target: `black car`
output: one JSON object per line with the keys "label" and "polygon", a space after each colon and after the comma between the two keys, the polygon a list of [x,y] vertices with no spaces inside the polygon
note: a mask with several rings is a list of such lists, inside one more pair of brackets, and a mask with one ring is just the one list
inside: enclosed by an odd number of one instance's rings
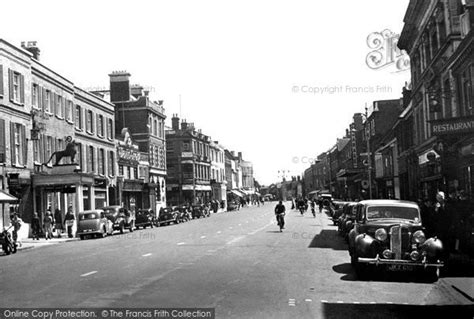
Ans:
{"label": "black car", "polygon": [[123,234],[125,228],[129,229],[130,232],[133,232],[135,227],[135,215],[134,211],[133,211],[121,206],[116,205],[112,206],[108,206],[101,208],[104,212],[107,218],[112,221],[114,230],[119,230]]}
{"label": "black car", "polygon": [[209,217],[210,215],[210,210],[208,206],[202,204],[200,205],[193,205],[192,208],[192,219],[199,218],[203,217],[201,218]]}
{"label": "black car", "polygon": [[342,213],[338,221],[338,231],[341,236],[347,240],[347,236],[354,224],[356,203],[355,202],[351,202],[344,205],[342,209]]}
{"label": "black car", "polygon": [[136,214],[136,222],[135,220],[136,229],[139,229],[139,227],[143,227],[145,229],[149,225],[152,229],[157,223],[156,215],[152,209],[139,209]]}
{"label": "black car", "polygon": [[418,205],[413,202],[394,200],[366,200],[356,204],[356,217],[354,226],[349,235],[349,253],[351,257],[351,263],[359,277],[367,277],[376,269],[387,271],[412,271],[419,270],[436,280],[439,274],[439,268],[443,267],[443,244],[439,238],[427,238],[424,231]]}
{"label": "black car", "polygon": [[164,207],[166,208],[161,208],[160,211],[158,218],[158,226],[161,225],[168,225],[172,223],[178,224],[180,222],[179,217],[179,212],[171,207]]}

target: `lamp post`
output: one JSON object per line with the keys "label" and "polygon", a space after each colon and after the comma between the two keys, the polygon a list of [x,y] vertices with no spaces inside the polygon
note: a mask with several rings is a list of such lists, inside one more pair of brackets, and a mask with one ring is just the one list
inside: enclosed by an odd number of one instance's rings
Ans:
{"label": "lamp post", "polygon": [[365,126],[367,153],[367,161],[368,179],[369,195],[369,199],[372,199],[372,165],[370,147],[370,129],[371,128],[367,129],[369,120],[368,119],[368,108],[366,104],[365,109],[365,120],[366,118]]}

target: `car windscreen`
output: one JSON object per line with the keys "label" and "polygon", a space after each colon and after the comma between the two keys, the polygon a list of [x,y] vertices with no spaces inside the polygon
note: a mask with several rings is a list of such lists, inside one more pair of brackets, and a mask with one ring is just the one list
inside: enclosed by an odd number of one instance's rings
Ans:
{"label": "car windscreen", "polygon": [[80,214],[79,216],[79,220],[88,220],[97,219],[99,218],[99,214],[97,213],[86,213],[84,214]]}
{"label": "car windscreen", "polygon": [[371,206],[373,207],[368,207],[367,212],[367,219],[378,219],[385,218],[394,219],[392,218],[399,219],[403,219],[410,220],[418,222],[420,219],[419,209],[413,207],[393,206]]}

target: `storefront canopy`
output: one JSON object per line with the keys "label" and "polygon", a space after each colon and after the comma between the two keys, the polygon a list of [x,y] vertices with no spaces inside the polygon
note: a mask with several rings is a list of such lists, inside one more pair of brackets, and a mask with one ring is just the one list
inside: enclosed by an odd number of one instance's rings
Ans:
{"label": "storefront canopy", "polygon": [[231,193],[239,197],[243,197],[246,195],[244,194],[238,190],[234,189],[232,190],[231,190],[227,193]]}
{"label": "storefront canopy", "polygon": [[0,190],[0,203],[15,203],[19,200],[17,198],[5,192]]}

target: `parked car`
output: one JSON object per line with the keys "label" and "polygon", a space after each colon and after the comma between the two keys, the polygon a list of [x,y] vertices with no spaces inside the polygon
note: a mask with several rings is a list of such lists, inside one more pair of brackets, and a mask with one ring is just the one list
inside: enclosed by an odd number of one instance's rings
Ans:
{"label": "parked car", "polygon": [[164,207],[166,208],[161,208],[160,211],[158,218],[158,225],[168,225],[171,223],[179,224],[177,223],[181,222],[179,220],[179,214],[177,210],[172,208],[173,207]]}
{"label": "parked car", "polygon": [[105,212],[101,209],[94,210],[89,210],[78,213],[77,234],[80,238],[82,240],[89,237],[104,237],[113,233],[113,224],[106,216]]}
{"label": "parked car", "polygon": [[227,209],[228,211],[239,210],[240,208],[240,204],[238,202],[234,201],[229,201],[227,205]]}
{"label": "parked car", "polygon": [[201,205],[193,205],[192,208],[192,215],[193,219],[198,218],[203,218],[208,217],[210,216],[210,212],[209,207],[203,204],[199,204]]}
{"label": "parked car", "polygon": [[339,201],[334,201],[335,205],[335,210],[332,216],[333,223],[334,225],[338,225],[339,219],[343,212],[343,207],[349,202]]}
{"label": "parked car", "polygon": [[152,229],[157,223],[157,219],[155,214],[153,210],[151,209],[139,209],[136,214],[136,219],[135,223],[136,229],[139,229],[139,227],[143,227],[144,230],[149,225]]}
{"label": "parked car", "polygon": [[175,210],[179,211],[178,212],[178,218],[180,222],[185,222],[191,220],[192,216],[191,217],[190,209],[185,205],[180,205],[182,206],[177,206]]}
{"label": "parked car", "polygon": [[338,231],[341,236],[345,239],[347,240],[347,236],[353,227],[356,214],[355,213],[355,209],[357,204],[356,202],[352,202],[344,205],[342,209],[342,214],[339,218],[338,225]]}
{"label": "parked car", "polygon": [[426,238],[422,224],[418,205],[413,202],[394,200],[368,200],[359,202],[356,206],[356,215],[354,228],[349,232],[349,251],[351,258],[351,263],[354,267],[359,277],[369,276],[371,268],[376,267],[386,271],[411,271],[420,270],[436,280],[439,273],[439,268],[444,266],[442,259],[443,246],[440,240],[436,238]]}
{"label": "parked car", "polygon": [[136,219],[134,211],[128,209],[118,205],[108,206],[102,208],[105,213],[107,218],[112,221],[114,230],[119,230],[122,235],[127,227],[131,233],[133,232],[135,227],[135,221]]}

